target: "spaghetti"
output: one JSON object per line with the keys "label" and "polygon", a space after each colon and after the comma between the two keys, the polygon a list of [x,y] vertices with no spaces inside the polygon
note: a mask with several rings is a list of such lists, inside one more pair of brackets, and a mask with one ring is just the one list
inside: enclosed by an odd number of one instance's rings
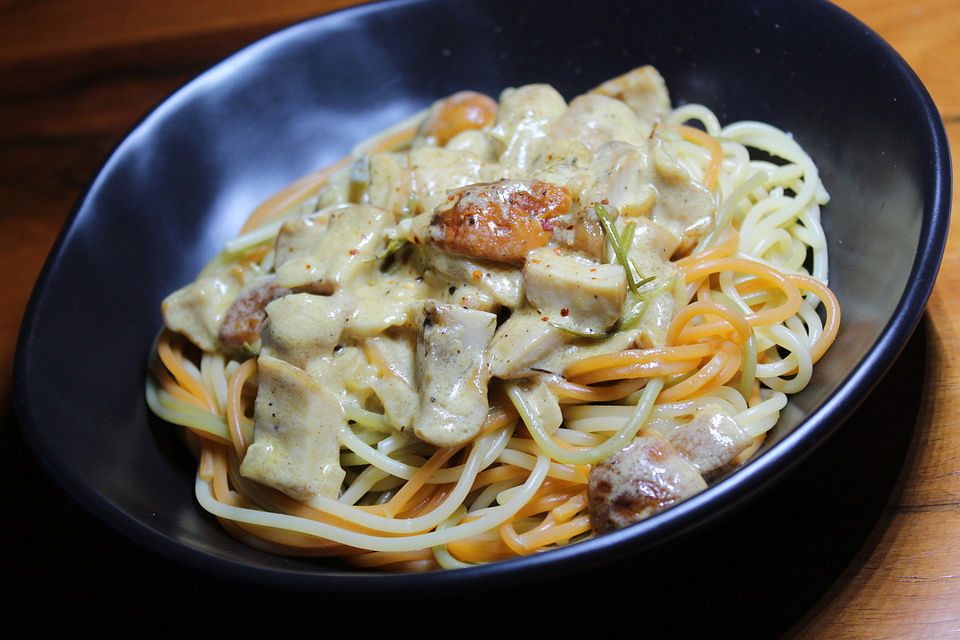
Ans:
{"label": "spaghetti", "polygon": [[[165,300],[166,328],[158,338],[145,393],[150,407],[161,418],[180,427],[198,459],[196,498],[237,540],[274,554],[339,557],[352,566],[402,572],[460,568],[544,551],[593,536],[590,473],[643,434],[672,435],[702,416],[729,419],[748,437],[722,470],[742,465],[759,448],[791,394],[802,390],[839,329],[840,307],[827,284],[827,248],[819,210],[829,200],[813,162],[790,136],[766,124],[746,121],[721,127],[715,115],[700,104],[671,109],[660,78],[648,66],[609,82],[568,104],[543,84],[506,91],[498,103],[466,93],[447,99],[355,149],[350,156],[295,183],[256,208],[242,231],[192,284]],[[292,469],[293,481],[250,463],[264,446],[282,454],[282,416],[266,434],[265,403],[281,405],[292,397],[315,408],[316,397],[334,398],[330,419],[306,416],[332,433],[331,487],[297,476],[304,443],[278,463]],[[446,361],[429,355],[450,346],[431,334],[452,316],[488,322],[491,337],[479,341],[481,398],[458,381],[448,409],[476,422],[472,434],[455,437],[432,429],[427,388],[445,390],[438,368],[468,352],[479,330],[470,329]],[[344,255],[336,268],[319,266],[317,248],[338,228],[340,215],[364,216],[382,230],[336,250]],[[576,269],[607,274],[587,311],[535,272],[541,259],[549,264],[549,279]],[[322,348],[297,341],[313,306],[334,301],[350,313],[324,306],[324,318],[341,318]],[[683,189],[684,209],[669,210],[671,189]],[[505,345],[508,322],[528,333]],[[497,231],[495,243],[472,229],[485,225]],[[299,305],[289,321],[279,312],[294,301]],[[689,208],[707,202],[706,218]],[[778,161],[754,159],[752,149]],[[510,282],[523,284],[511,299]]]}

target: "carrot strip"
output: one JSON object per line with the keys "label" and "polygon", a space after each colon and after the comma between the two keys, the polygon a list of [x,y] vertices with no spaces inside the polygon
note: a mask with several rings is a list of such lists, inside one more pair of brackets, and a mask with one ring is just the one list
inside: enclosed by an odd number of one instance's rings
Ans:
{"label": "carrot strip", "polygon": [[176,382],[168,371],[161,363],[152,368],[157,379],[163,390],[180,400],[191,405],[204,410],[208,410],[208,407],[198,398],[190,393]]}
{"label": "carrot strip", "polygon": [[587,491],[585,490],[573,496],[566,502],[554,508],[551,513],[555,521],[560,522],[565,522],[581,511],[587,508],[588,504],[588,498]]}
{"label": "carrot strip", "polygon": [[249,429],[250,420],[245,420],[244,412],[241,406],[241,397],[244,384],[257,372],[257,361],[254,357],[241,364],[229,382],[227,393],[226,409],[228,428],[234,447],[240,459],[242,460],[250,444],[245,435],[244,421]]}
{"label": "carrot strip", "polygon": [[694,264],[713,259],[728,257],[734,255],[739,248],[740,236],[736,228],[729,226],[719,242],[712,247],[704,251],[684,257],[674,262],[674,266],[682,270]]}
{"label": "carrot strip", "polygon": [[576,378],[575,382],[579,384],[590,384],[609,381],[627,379],[659,377],[688,372],[696,368],[699,363],[699,359],[695,360],[666,363],[644,362],[598,370]]}
{"label": "carrot strip", "polygon": [[262,225],[286,211],[299,204],[316,193],[326,185],[331,176],[354,160],[351,156],[347,156],[324,168],[310,173],[290,184],[260,204],[250,215],[241,229],[240,234],[246,233]]}
{"label": "carrot strip", "polygon": [[557,542],[568,541],[575,536],[591,530],[590,516],[584,515],[564,523],[551,523],[552,526],[533,530],[524,534],[519,537],[524,548],[529,551],[535,550]]}
{"label": "carrot strip", "polygon": [[570,491],[543,496],[533,500],[523,507],[517,513],[515,517],[520,518],[551,511],[551,510],[564,504],[572,498],[575,494],[583,488],[582,483]]}
{"label": "carrot strip", "polygon": [[396,517],[406,519],[415,518],[430,512],[437,508],[450,494],[452,485],[427,485],[423,488],[429,491],[428,497],[419,504],[407,510],[400,512]]}
{"label": "carrot strip", "polygon": [[707,148],[710,152],[711,158],[703,177],[703,184],[708,190],[712,191],[715,185],[721,166],[724,154],[721,145],[714,137],[699,129],[685,125],[674,125],[669,127],[680,134],[683,139]]}
{"label": "carrot strip", "polygon": [[400,130],[383,138],[375,143],[369,151],[370,154],[394,150],[411,142],[417,133],[417,127],[412,126]]}
{"label": "carrot strip", "polygon": [[381,567],[402,562],[408,562],[432,558],[432,553],[430,549],[421,550],[402,552],[390,552],[378,551],[360,554],[352,556],[348,559],[349,563],[355,566],[365,568]]}
{"label": "carrot strip", "polygon": [[575,379],[584,374],[599,370],[651,362],[667,362],[682,361],[694,359],[698,360],[713,354],[713,349],[709,345],[697,344],[670,346],[639,350],[637,349],[586,357],[571,364],[565,369],[564,374],[568,379]]}
{"label": "carrot strip", "polygon": [[[712,301],[708,302],[696,302],[686,306],[675,316],[668,329],[666,340],[671,344],[678,344],[689,343],[713,335],[726,338],[731,328],[737,336],[737,342],[741,344],[747,341],[753,333],[745,315],[737,310]],[[721,318],[723,323],[703,324],[692,327],[687,327],[688,322],[701,315],[708,315]]]}
{"label": "carrot strip", "polygon": [[525,555],[527,551],[520,536],[516,531],[513,525],[513,518],[501,524],[498,529],[502,542],[514,553],[519,556]]}
{"label": "carrot strip", "polygon": [[795,314],[802,302],[798,287],[791,278],[760,262],[741,258],[723,258],[703,261],[683,269],[686,282],[693,282],[714,273],[719,273],[727,271],[747,273],[764,279],[783,291],[786,297],[785,302],[779,306],[745,315],[747,322],[752,326],[759,326],[781,322]]}
{"label": "carrot strip", "polygon": [[796,275],[791,275],[787,278],[800,289],[812,292],[822,301],[826,310],[826,321],[820,337],[811,348],[812,359],[815,364],[835,340],[838,333],[841,319],[841,312],[839,302],[832,290],[821,282],[811,277]]}
{"label": "carrot strip", "polygon": [[491,401],[491,405],[485,420],[478,435],[484,435],[503,427],[518,419],[518,414],[512,404],[508,402],[496,401]]}
{"label": "carrot strip", "polygon": [[507,558],[514,555],[513,550],[505,544],[501,538],[489,539],[468,538],[450,542],[446,544],[448,552],[461,562],[476,563],[485,563]]}
{"label": "carrot strip", "polygon": [[219,415],[214,402],[201,383],[186,370],[182,363],[182,352],[179,346],[175,347],[171,344],[172,332],[164,331],[158,340],[157,351],[160,360],[176,380],[178,384],[205,404],[205,408],[212,413]]}
{"label": "carrot strip", "polygon": [[[245,233],[258,227],[275,218],[314,195],[326,186],[332,176],[338,171],[356,160],[351,154],[328,166],[305,175],[281,190],[260,204],[249,217],[241,229],[241,233]],[[409,127],[388,136],[373,146],[369,153],[377,153],[394,149],[412,140],[416,133],[416,127]]]}
{"label": "carrot strip", "polygon": [[591,387],[577,384],[556,376],[545,378],[546,383],[561,399],[569,399],[578,402],[608,402],[621,399],[642,388],[646,383],[645,379],[629,381],[614,385],[599,387]]}
{"label": "carrot strip", "polygon": [[519,467],[505,464],[494,468],[486,470],[478,474],[472,486],[473,490],[479,489],[498,482],[528,476],[530,472],[526,469]]}
{"label": "carrot strip", "polygon": [[431,457],[384,506],[384,513],[390,517],[394,517],[420,488],[424,485],[431,475],[445,463],[458,451],[459,447],[439,448]]}
{"label": "carrot strip", "polygon": [[[737,346],[727,342],[724,347],[718,350],[715,356],[695,374],[673,386],[662,391],[658,398],[658,402],[674,402],[690,396],[696,393],[727,369],[731,358],[736,359],[737,368],[739,365],[739,353],[730,353],[730,347],[738,351]],[[713,386],[720,386],[721,383]]]}

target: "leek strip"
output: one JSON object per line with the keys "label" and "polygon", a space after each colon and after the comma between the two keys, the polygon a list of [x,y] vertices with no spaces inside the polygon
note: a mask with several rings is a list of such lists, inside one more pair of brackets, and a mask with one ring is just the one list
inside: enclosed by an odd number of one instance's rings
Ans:
{"label": "leek strip", "polygon": [[630,289],[636,296],[640,296],[639,288],[631,265],[624,250],[619,234],[618,234],[613,220],[609,213],[603,205],[599,203],[594,203],[594,208],[598,219],[605,232],[607,239],[610,243],[618,263],[622,266],[625,271],[628,285]]}
{"label": "leek strip", "polygon": [[695,253],[700,253],[716,244],[721,234],[732,221],[737,205],[750,195],[753,190],[765,184],[769,176],[764,171],[759,171],[739,186],[733,192],[721,205],[717,215],[714,227],[704,240],[698,246]]}
{"label": "leek strip", "polygon": [[284,221],[281,219],[257,228],[236,238],[226,241],[222,254],[223,259],[228,259],[234,257],[248,249],[275,239]]}

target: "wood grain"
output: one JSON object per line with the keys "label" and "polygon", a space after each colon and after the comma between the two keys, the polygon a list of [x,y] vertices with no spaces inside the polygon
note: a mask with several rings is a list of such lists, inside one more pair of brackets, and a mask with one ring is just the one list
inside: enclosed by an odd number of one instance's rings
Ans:
{"label": "wood grain", "polygon": [[[960,488],[960,360],[956,357],[960,343],[960,228],[954,223],[950,229],[942,267],[926,312],[930,323],[925,391],[912,445],[892,502],[860,554],[793,632],[798,637],[835,638],[960,638]],[[953,154],[953,172],[956,177],[960,168],[956,154],[960,146],[960,6],[954,0],[932,0],[911,3],[888,0],[846,0],[836,3],[877,31],[904,57],[928,88],[944,120]],[[960,192],[954,187],[952,213],[960,212]]]}
{"label": "wood grain", "polygon": [[[214,1],[97,0],[0,0],[0,240],[5,251],[4,286],[0,288],[0,411],[8,416],[13,351],[23,310],[39,270],[75,200],[121,135],[166,95],[223,56],[284,25],[358,2],[354,0]],[[952,225],[940,276],[927,311],[926,371],[921,407],[903,470],[881,516],[854,559],[787,635],[808,638],[960,638],[960,359],[960,229]],[[960,150],[960,4],[955,0],[842,0],[839,5],[879,32],[912,66],[932,94],[947,126],[951,147]],[[953,212],[960,210],[960,193],[953,194]]]}
{"label": "wood grain", "polygon": [[938,106],[945,120],[960,118],[960,56],[956,55],[960,30],[960,8],[955,0],[926,0],[915,2],[905,2],[901,0],[839,0],[836,4],[861,20],[876,31],[897,50],[918,74]]}

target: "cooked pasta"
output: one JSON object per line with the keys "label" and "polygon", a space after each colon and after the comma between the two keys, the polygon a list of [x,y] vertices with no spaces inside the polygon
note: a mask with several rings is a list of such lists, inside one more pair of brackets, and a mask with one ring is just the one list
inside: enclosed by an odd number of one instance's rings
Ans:
{"label": "cooked pasta", "polygon": [[456,93],[356,148],[348,157],[291,185],[256,209],[242,230],[196,279],[164,300],[165,329],[158,338],[145,392],[150,408],[165,421],[179,425],[198,460],[196,499],[238,540],[270,553],[304,556],[335,556],[356,567],[396,571],[452,569],[545,551],[624,526],[668,508],[745,462],[757,451],[791,395],[803,389],[839,330],[840,306],[827,285],[828,253],[819,210],[829,200],[813,162],[790,135],[762,122],[722,125],[707,107],[691,104],[673,109],[657,70],[642,66],[568,103],[546,84],[505,90],[499,101],[471,92]]}

